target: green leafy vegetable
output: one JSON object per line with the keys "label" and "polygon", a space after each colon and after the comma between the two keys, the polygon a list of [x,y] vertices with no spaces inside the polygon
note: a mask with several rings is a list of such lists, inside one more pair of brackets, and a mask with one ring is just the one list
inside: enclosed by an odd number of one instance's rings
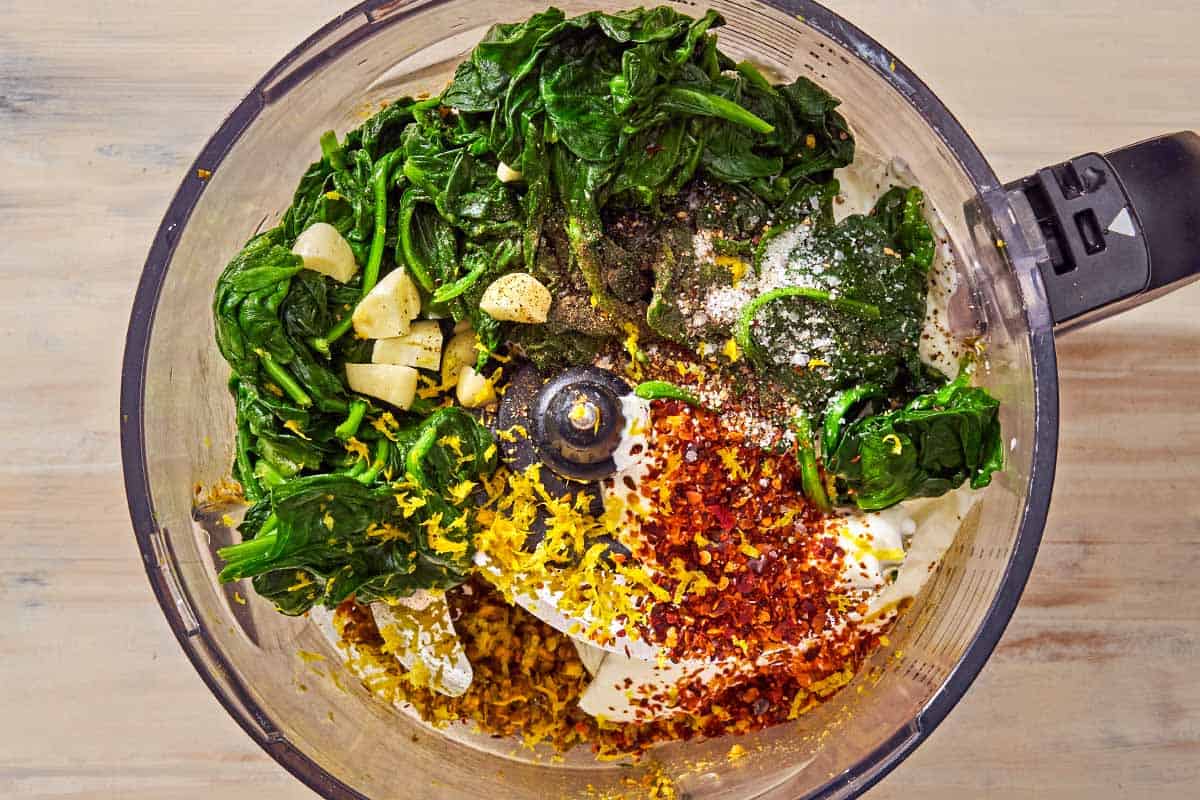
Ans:
{"label": "green leafy vegetable", "polygon": [[642,315],[615,297],[600,275],[595,247],[603,235],[601,212],[610,202],[651,208],[672,196],[701,171],[730,184],[746,183],[751,190],[773,197],[785,195],[795,183],[851,162],[854,144],[843,119],[834,110],[838,102],[804,78],[779,91],[756,74],[733,72],[705,33],[724,22],[714,11],[694,20],[666,7],[610,14],[595,12],[569,19],[553,8],[523,23],[495,26],[461,66],[441,101],[460,110],[462,124],[480,138],[473,141],[521,174],[525,185],[524,260],[532,262],[545,211],[556,198],[565,210],[571,262],[586,276],[588,288],[603,312],[642,325]]}
{"label": "green leafy vegetable", "polygon": [[738,104],[719,95],[706,93],[686,88],[672,87],[662,93],[660,100],[666,110],[701,116],[718,117],[761,134],[772,134],[775,129],[773,125],[758,117]]}
{"label": "green leafy vegetable", "polygon": [[281,245],[283,237],[281,229],[273,229],[253,239],[231,262],[219,278],[213,305],[216,322],[217,344],[222,354],[238,373],[256,375],[263,368],[261,353],[269,355],[280,373],[294,357],[294,350],[278,314],[278,310],[290,287],[291,278],[303,268],[300,258]]}
{"label": "green leafy vegetable", "polygon": [[366,413],[369,408],[369,404],[365,400],[359,399],[355,399],[351,405],[349,413],[345,421],[335,429],[335,435],[340,439],[347,440],[355,437]]}
{"label": "green leafy vegetable", "polygon": [[881,510],[911,497],[937,497],[968,482],[976,489],[989,485],[993,473],[1003,468],[1003,445],[998,414],[999,404],[985,389],[969,386],[970,370],[964,369],[958,379],[934,393],[918,396],[903,408],[851,422],[827,458],[827,468],[835,477],[841,502],[852,502],[864,510]]}
{"label": "green leafy vegetable", "polygon": [[891,239],[895,248],[904,254],[907,261],[914,269],[926,272],[932,267],[935,253],[935,241],[932,231],[924,215],[924,193],[918,188],[905,188],[898,187],[890,190],[878,200],[872,214],[880,222]]}
{"label": "green leafy vegetable", "polygon": [[[353,594],[363,602],[406,595],[418,588],[447,588],[463,581],[471,565],[470,520],[473,514],[465,494],[455,497],[450,490],[489,475],[497,467],[490,433],[459,408],[448,408],[396,432],[396,442],[380,438],[370,467],[350,474],[318,474],[286,479],[271,488],[266,504],[272,513],[249,540],[218,551],[225,564],[220,576],[224,582],[254,576],[256,591],[274,600],[283,613],[300,614],[319,602],[331,607]],[[404,477],[397,485],[374,482],[383,473],[393,471]]]}
{"label": "green leafy vegetable", "polygon": [[769,291],[759,296],[746,305],[740,314],[736,331],[738,344],[748,353],[756,352],[758,348],[751,335],[751,326],[759,311],[768,304],[786,298],[798,298],[824,304],[853,315],[878,320],[883,314],[877,305],[834,296],[829,292],[803,287],[787,287]]}
{"label": "green leafy vegetable", "polygon": [[792,422],[796,437],[803,491],[808,500],[821,511],[828,513],[832,508],[818,466],[811,428],[811,422],[805,414],[799,414]]}
{"label": "green leafy vegetable", "polygon": [[825,416],[821,439],[823,452],[829,454],[835,451],[840,440],[844,424],[852,409],[867,400],[885,397],[885,392],[881,387],[871,384],[858,386],[837,395],[830,403]]}
{"label": "green leafy vegetable", "polygon": [[422,192],[414,187],[408,187],[401,198],[398,223],[399,236],[396,260],[406,265],[416,280],[426,292],[433,292],[436,284],[449,282],[456,269],[457,243],[452,228],[427,201]]}
{"label": "green leafy vegetable", "polygon": [[773,270],[791,284],[761,294],[742,308],[734,334],[740,347],[757,366],[788,387],[814,412],[821,410],[833,395],[863,383],[877,384],[891,395],[911,396],[910,387],[925,389],[927,384],[918,353],[919,339],[924,324],[927,274],[933,258],[919,190],[898,190],[885,196],[873,216],[851,216],[838,225],[781,226],[766,233],[754,254],[759,274]]}

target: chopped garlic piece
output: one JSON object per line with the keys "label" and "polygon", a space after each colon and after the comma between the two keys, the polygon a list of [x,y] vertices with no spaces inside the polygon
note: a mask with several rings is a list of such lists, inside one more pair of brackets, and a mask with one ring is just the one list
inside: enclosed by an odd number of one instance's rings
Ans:
{"label": "chopped garlic piece", "polygon": [[292,248],[292,252],[302,258],[305,268],[327,275],[343,283],[347,282],[356,274],[358,267],[353,253],[349,245],[336,228],[326,222],[317,222],[301,233]]}
{"label": "chopped garlic piece", "polygon": [[457,397],[460,404],[467,408],[477,408],[489,405],[496,401],[497,397],[494,385],[492,381],[476,372],[473,366],[467,365],[462,368],[457,385]]}
{"label": "chopped garlic piece", "polygon": [[401,365],[430,370],[437,370],[441,362],[442,336],[440,325],[434,321],[419,321],[411,324],[409,332],[403,336],[376,340],[373,350],[371,362]]}
{"label": "chopped garlic piece", "polygon": [[522,173],[503,162],[499,162],[497,169],[497,177],[500,182],[507,183],[518,181],[522,179]]}
{"label": "chopped garlic piece", "polygon": [[447,346],[442,358],[441,367],[442,384],[447,387],[457,385],[463,370],[466,366],[476,364],[476,336],[474,332],[469,329],[455,334]]}
{"label": "chopped garlic piece", "polygon": [[379,339],[399,337],[408,333],[412,322],[419,315],[421,307],[420,296],[411,278],[403,268],[397,268],[387,275],[363,298],[355,309],[352,318],[355,331],[362,338]]}
{"label": "chopped garlic piece", "polygon": [[487,287],[479,302],[479,308],[497,320],[531,324],[545,323],[552,303],[552,298],[548,289],[534,277],[526,273],[510,273],[500,277]]}
{"label": "chopped garlic piece", "polygon": [[401,409],[408,409],[412,404],[415,395],[418,377],[417,371],[411,367],[391,364],[346,364],[346,373],[348,384],[353,391],[382,400]]}

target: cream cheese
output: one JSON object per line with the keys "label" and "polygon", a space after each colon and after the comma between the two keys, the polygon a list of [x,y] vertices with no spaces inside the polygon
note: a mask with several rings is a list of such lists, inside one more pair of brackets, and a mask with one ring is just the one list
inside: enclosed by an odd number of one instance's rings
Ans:
{"label": "cream cheese", "polygon": [[392,653],[415,680],[440,693],[453,697],[460,696],[467,691],[473,678],[473,670],[455,630],[445,592],[420,590],[412,596],[399,599],[393,604],[378,602],[371,604],[370,609],[385,644],[383,649]]}

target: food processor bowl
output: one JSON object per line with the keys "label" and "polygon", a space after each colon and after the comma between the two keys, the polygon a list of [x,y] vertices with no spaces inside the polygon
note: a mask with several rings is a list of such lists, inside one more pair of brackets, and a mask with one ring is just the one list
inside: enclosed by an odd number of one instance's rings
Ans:
{"label": "food processor bowl", "polygon": [[[232,535],[197,506],[198,494],[228,478],[234,450],[233,406],[226,388],[228,370],[214,343],[209,303],[218,273],[249,237],[278,223],[325,130],[351,130],[390,98],[440,90],[492,22],[521,20],[546,6],[525,0],[400,0],[364,3],[330,22],[283,59],[243,100],[204,148],[172,202],[150,252],[132,312],[122,382],[122,440],[126,486],[133,524],[154,591],[173,630],[205,683],[247,733],[295,776],[328,798],[547,798],[625,793],[647,771],[672,777],[680,795],[695,799],[855,797],[893,768],[940,722],[968,688],[1002,634],[1032,567],[1050,500],[1058,422],[1053,318],[1039,267],[1047,262],[1046,244],[1027,208],[1003,187],[957,120],[904,65],[860,31],[816,3],[722,0],[670,4],[691,15],[715,7],[728,21],[718,32],[721,47],[736,59],[751,59],[781,80],[805,75],[838,97],[863,150],[902,160],[940,213],[957,256],[958,288],[949,307],[950,327],[987,343],[980,380],[1001,402],[1008,466],[981,496],[932,579],[850,686],[797,721],[744,737],[665,745],[636,765],[597,762],[583,749],[560,759],[457,726],[438,732],[366,691],[309,619],[282,616],[243,584],[219,585],[213,552]],[[625,8],[625,0],[561,3],[568,14]],[[746,749],[741,758],[727,757],[735,741]]]}

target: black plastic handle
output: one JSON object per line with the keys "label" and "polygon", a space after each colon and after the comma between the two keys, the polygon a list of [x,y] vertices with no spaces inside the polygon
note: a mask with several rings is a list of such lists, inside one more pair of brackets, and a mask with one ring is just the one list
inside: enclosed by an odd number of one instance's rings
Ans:
{"label": "black plastic handle", "polygon": [[1102,155],[1092,152],[1009,184],[1006,189],[1025,194],[1046,242],[1047,257],[1038,263],[1056,326],[1066,328],[1086,324],[1141,303],[1200,278],[1200,136],[1193,132],[1183,132],[1152,139]]}

